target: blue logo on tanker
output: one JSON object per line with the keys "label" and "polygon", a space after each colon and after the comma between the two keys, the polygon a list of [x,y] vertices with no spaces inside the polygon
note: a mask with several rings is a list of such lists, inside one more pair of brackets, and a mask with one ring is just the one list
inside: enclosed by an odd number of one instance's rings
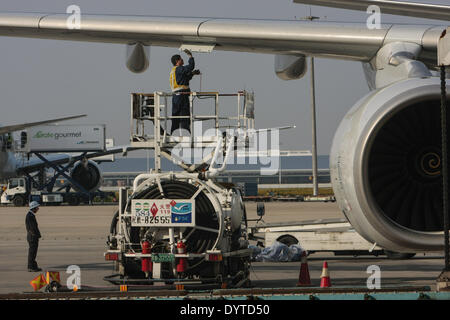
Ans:
{"label": "blue logo on tanker", "polygon": [[192,221],[192,203],[186,203],[180,202],[173,205],[171,209],[172,223],[191,223]]}

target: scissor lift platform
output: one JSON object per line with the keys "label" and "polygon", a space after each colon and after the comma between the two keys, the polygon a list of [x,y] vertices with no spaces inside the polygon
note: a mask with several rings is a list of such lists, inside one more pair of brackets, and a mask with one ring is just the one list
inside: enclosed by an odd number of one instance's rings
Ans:
{"label": "scissor lift platform", "polygon": [[[234,140],[234,149],[248,145],[251,134],[255,131],[254,94],[246,91],[239,91],[235,93],[227,94],[216,92],[187,92],[182,94],[189,95],[190,107],[190,116],[175,116],[169,115],[169,106],[173,93],[158,92],[150,93],[131,93],[131,143],[133,147],[155,150],[155,171],[161,171],[161,155],[176,163],[189,172],[204,168],[207,161],[211,160],[215,149],[221,142],[224,152],[231,136]],[[173,148],[212,148],[211,152],[204,158],[200,159],[193,168],[192,164],[186,164],[172,153]],[[169,124],[174,119],[189,119],[191,129],[188,136],[173,136],[169,134]],[[201,123],[201,132],[197,130],[197,123]]]}

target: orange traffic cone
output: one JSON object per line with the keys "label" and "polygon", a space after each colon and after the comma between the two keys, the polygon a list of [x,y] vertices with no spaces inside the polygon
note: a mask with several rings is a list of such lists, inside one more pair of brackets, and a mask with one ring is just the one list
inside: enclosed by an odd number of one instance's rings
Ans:
{"label": "orange traffic cone", "polygon": [[299,279],[297,285],[298,286],[311,286],[311,282],[309,272],[309,268],[307,262],[307,256],[306,251],[303,251],[302,255],[301,253],[301,264],[300,268]]}
{"label": "orange traffic cone", "polygon": [[323,264],[323,268],[321,276],[321,282],[320,287],[323,288],[331,287],[331,281],[328,270],[328,265],[326,261]]}

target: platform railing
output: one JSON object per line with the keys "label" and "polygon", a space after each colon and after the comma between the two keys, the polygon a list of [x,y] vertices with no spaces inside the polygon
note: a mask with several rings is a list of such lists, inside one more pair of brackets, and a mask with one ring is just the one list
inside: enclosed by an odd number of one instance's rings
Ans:
{"label": "platform railing", "polygon": [[[204,147],[202,139],[195,139],[194,132],[194,122],[199,121],[214,121],[213,127],[215,130],[215,141],[223,136],[221,130],[239,129],[243,130],[254,129],[255,124],[254,117],[254,94],[246,91],[239,91],[236,93],[227,94],[216,92],[195,92],[177,93],[189,95],[190,111],[190,116],[175,116],[169,115],[169,104],[171,104],[170,98],[174,93],[157,92],[151,93],[131,93],[131,142],[135,144],[140,144],[140,147],[155,148],[157,144],[161,147],[170,147],[175,142],[186,141],[177,137],[173,137],[168,133],[169,129],[169,121],[176,119],[189,119],[191,131],[190,129],[189,143],[194,147]],[[196,113],[197,109],[196,102],[201,100],[212,99],[211,113],[201,115]],[[226,97],[235,98],[235,113],[231,115],[224,115],[220,108],[224,108],[228,111],[233,109],[221,101]],[[151,121],[153,128],[153,134],[150,134],[151,130],[148,125]]]}

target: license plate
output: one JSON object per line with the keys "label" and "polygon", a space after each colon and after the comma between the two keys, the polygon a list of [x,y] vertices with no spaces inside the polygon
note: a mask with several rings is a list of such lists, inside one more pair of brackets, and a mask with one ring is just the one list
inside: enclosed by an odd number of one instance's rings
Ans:
{"label": "license plate", "polygon": [[175,256],[173,254],[165,253],[158,253],[156,254],[152,254],[151,258],[152,260],[152,262],[157,263],[172,262],[175,260]]}
{"label": "license plate", "polygon": [[131,222],[132,226],[141,227],[191,227],[195,226],[195,200],[187,199],[132,199],[131,218]]}

